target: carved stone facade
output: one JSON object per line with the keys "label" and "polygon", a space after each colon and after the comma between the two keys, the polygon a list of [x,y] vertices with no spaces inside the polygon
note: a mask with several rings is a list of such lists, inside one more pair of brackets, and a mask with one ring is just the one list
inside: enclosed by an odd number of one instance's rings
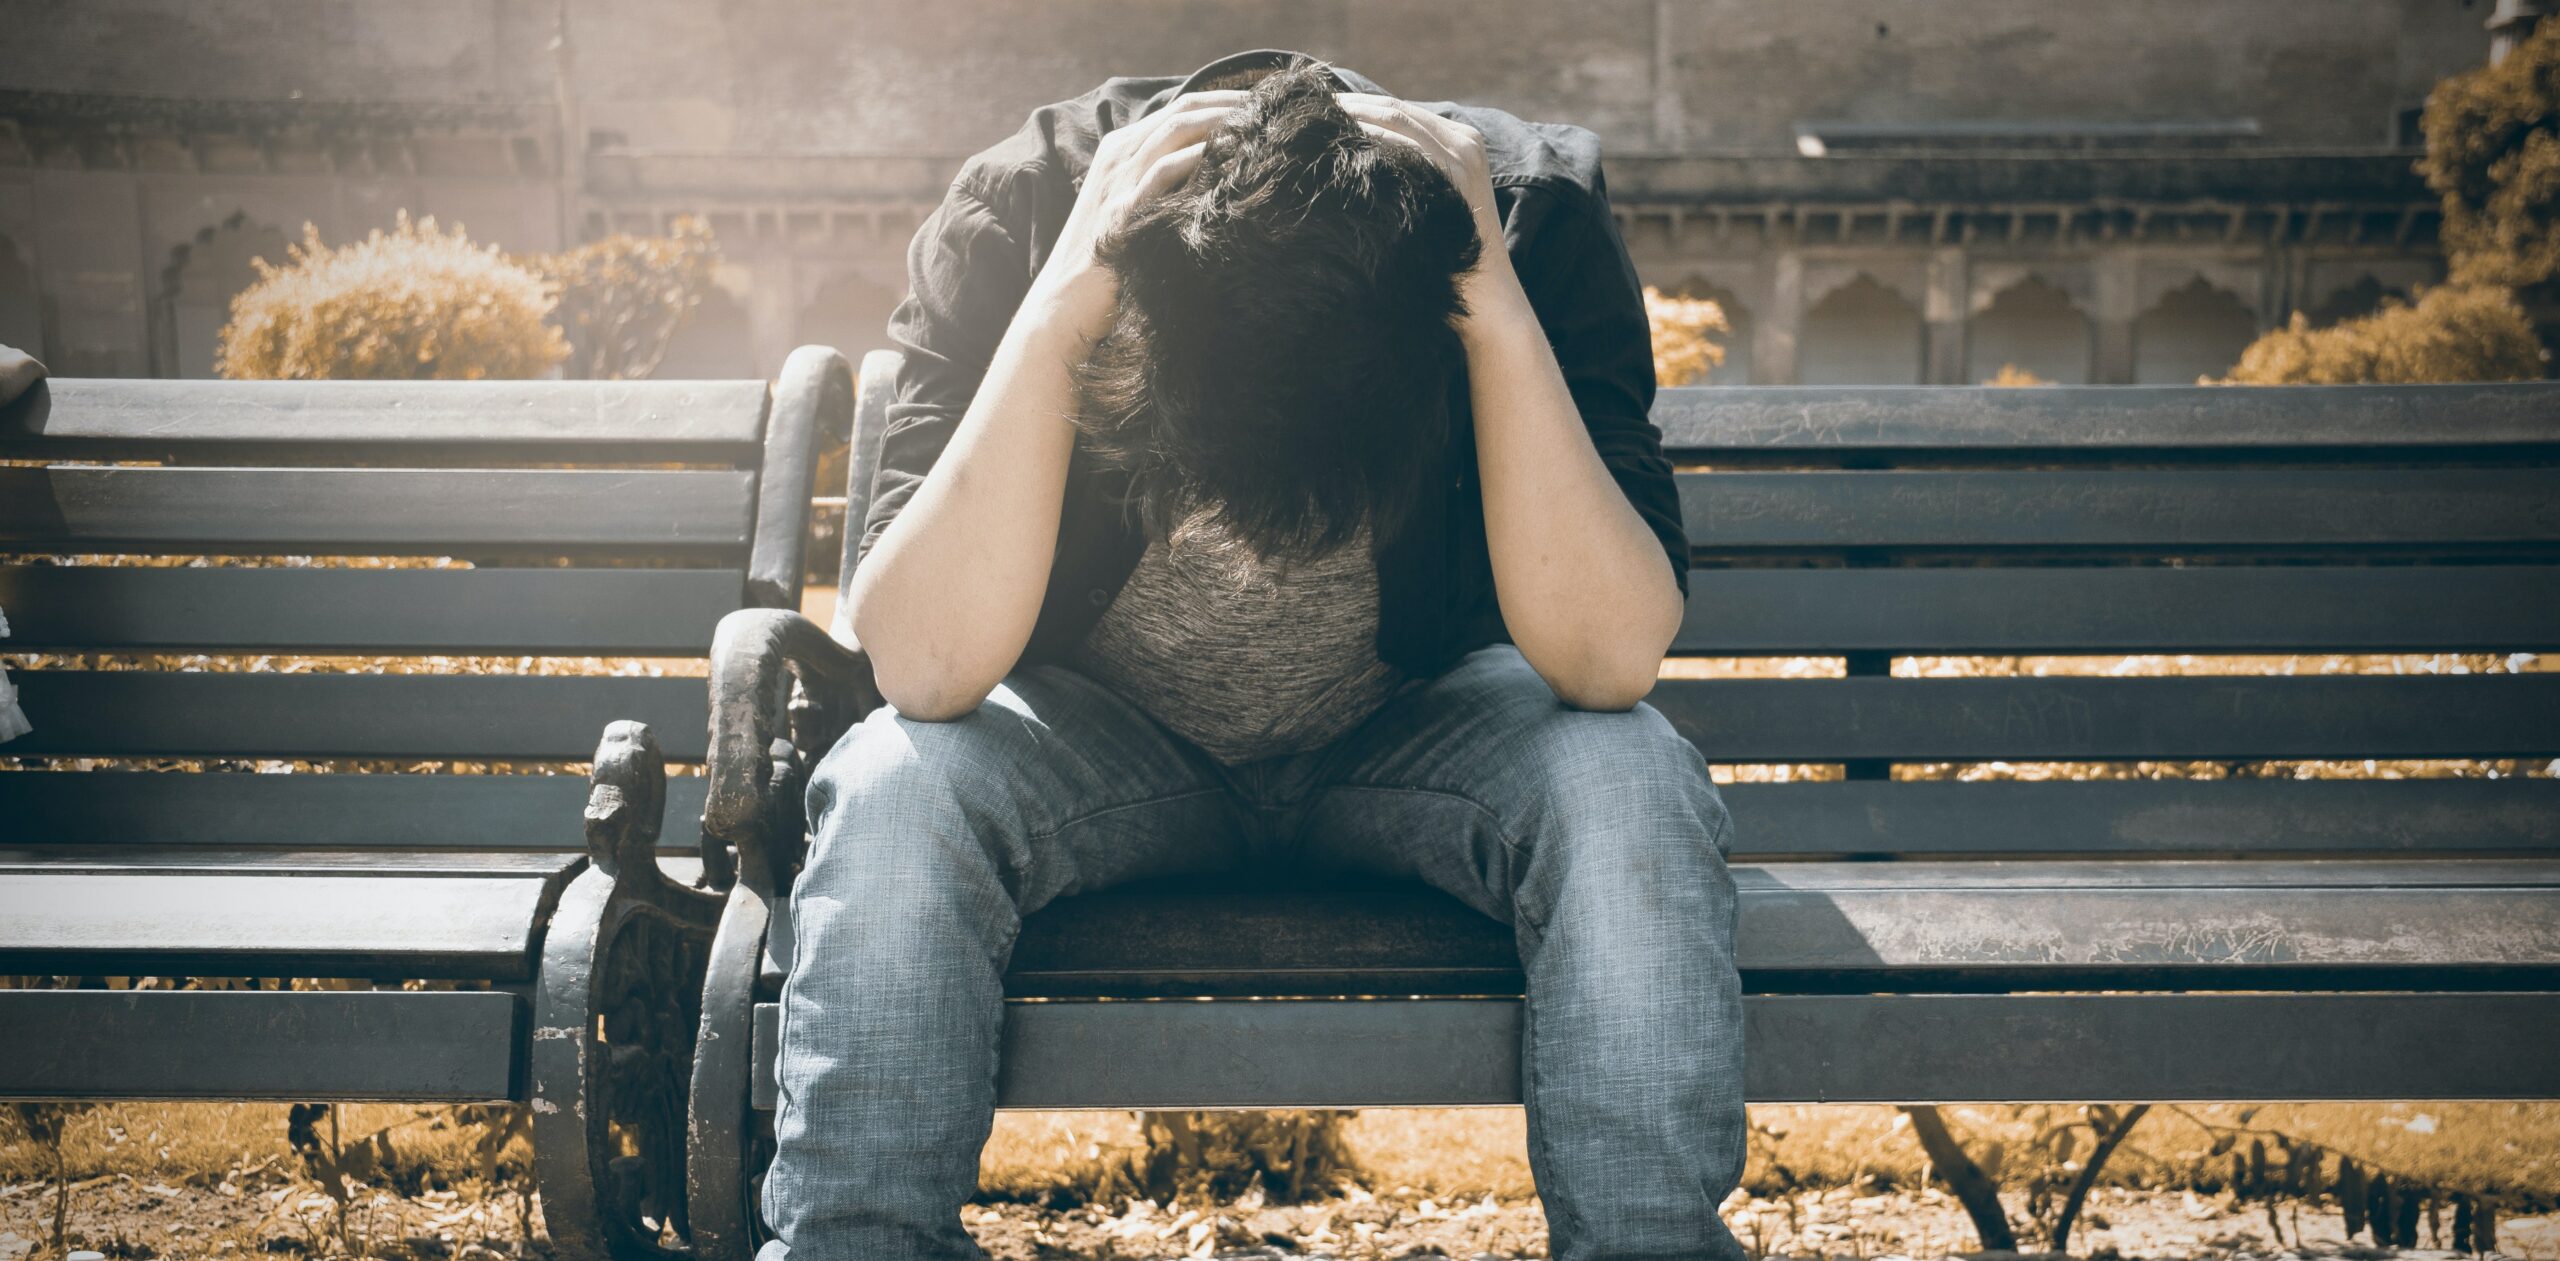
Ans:
{"label": "carved stone facade", "polygon": [[2054,381],[2182,381],[2223,369],[2247,338],[2300,310],[2325,321],[2437,278],[2436,207],[2412,171],[2416,113],[2431,83],[2488,55],[2488,0],[2148,0],[2142,5],[2058,6],[2038,0],[1582,0],[1155,0],[848,1],[470,0],[387,6],[352,0],[0,0],[0,328],[0,341],[32,343],[64,374],[202,374],[229,297],[308,222],[338,241],[410,210],[519,251],[701,214],[723,243],[718,292],[694,316],[661,375],[771,375],[795,343],[873,347],[904,284],[904,248],[962,156],[1012,130],[1027,110],[1118,73],[1177,73],[1240,47],[1293,47],[1337,59],[1414,99],[1466,98],[1595,128],[1609,145],[1612,196],[1647,282],[1723,300],[1737,328],[1722,381],[1830,383],[1980,381],[2008,364]]}

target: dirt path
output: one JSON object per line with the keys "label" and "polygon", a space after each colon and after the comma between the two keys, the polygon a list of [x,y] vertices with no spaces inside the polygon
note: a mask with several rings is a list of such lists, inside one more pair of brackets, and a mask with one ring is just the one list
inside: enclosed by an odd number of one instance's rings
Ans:
{"label": "dirt path", "polygon": [[[368,1190],[348,1205],[341,1234],[339,1205],[307,1183],[272,1178],[179,1185],[115,1174],[75,1186],[70,1217],[72,1244],[130,1260],[349,1255],[400,1261],[480,1261],[545,1256],[536,1215],[535,1244],[524,1246],[526,1207],[507,1191],[483,1199],[448,1191],[408,1197]],[[1387,1261],[1406,1257],[1536,1258],[1545,1256],[1544,1224],[1535,1201],[1383,1199],[1356,1190],[1346,1197],[1308,1205],[1268,1206],[1254,1197],[1215,1206],[1163,1208],[1142,1200],[1117,1212],[1095,1207],[1060,1211],[1018,1204],[972,1205],[963,1219],[997,1261],[1154,1261],[1198,1257]],[[2102,1258],[2180,1259],[2452,1257],[2425,1249],[2404,1254],[2347,1244],[2339,1215],[2326,1207],[2278,1205],[2271,1222],[2267,1207],[2184,1193],[2101,1189],[2094,1197],[2073,1251]],[[1973,1241],[1959,1208],[1937,1191],[1869,1196],[1838,1190],[1786,1199],[1735,1198],[1726,1217],[1755,1256],[1924,1261],[1961,1254]],[[0,1185],[0,1261],[33,1261],[47,1254],[53,1196],[44,1183]],[[2510,1220],[2502,1224],[2500,1254],[2535,1261],[2560,1261],[2560,1216]]]}

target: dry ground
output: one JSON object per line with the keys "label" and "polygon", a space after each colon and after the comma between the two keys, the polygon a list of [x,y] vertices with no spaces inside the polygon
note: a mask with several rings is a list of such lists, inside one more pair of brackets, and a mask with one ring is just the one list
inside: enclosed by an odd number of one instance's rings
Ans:
{"label": "dry ground", "polygon": [[[338,1254],[419,1259],[543,1256],[538,1206],[519,1194],[522,1147],[508,1151],[495,1186],[478,1182],[468,1155],[476,1131],[442,1112],[381,1105],[348,1107],[342,1120],[349,1138],[390,1126],[396,1158],[382,1183],[356,1188],[342,1213],[285,1148],[283,1107],[271,1105],[111,1105],[72,1118],[65,1142],[72,1243],[126,1259]],[[1009,1261],[1072,1257],[1116,1261],[1201,1255],[1543,1257],[1544,1229],[1526,1166],[1521,1115],[1515,1108],[1362,1112],[1349,1127],[1361,1179],[1318,1202],[1281,1207],[1252,1194],[1223,1204],[1082,1203],[1080,1178],[1140,1142],[1135,1117],[1125,1113],[1029,1113],[1003,1115],[982,1163],[982,1193],[965,1218],[992,1254]],[[1726,1218],[1757,1255],[1937,1258],[1973,1248],[1972,1232],[1952,1200],[1923,1185],[1921,1156],[1891,1109],[1870,1107],[1757,1107],[1753,1165]],[[2348,1243],[2333,1205],[2236,1199],[2219,1187],[2210,1128],[2240,1125],[2241,1108],[2218,1106],[2153,1112],[2092,1202],[2074,1251],[2127,1257],[2384,1256]],[[2560,1217],[2541,1216],[2560,1195],[2560,1106],[2432,1104],[2270,1106],[2250,1112],[2246,1127],[2316,1141],[2407,1179],[2452,1189],[2498,1189],[2510,1201],[2500,1252],[2560,1261]],[[53,1202],[48,1153],[22,1138],[0,1144],[0,1261],[46,1256]],[[2013,1107],[1956,1107],[1948,1114],[1979,1146],[2031,1133],[2037,1114]]]}

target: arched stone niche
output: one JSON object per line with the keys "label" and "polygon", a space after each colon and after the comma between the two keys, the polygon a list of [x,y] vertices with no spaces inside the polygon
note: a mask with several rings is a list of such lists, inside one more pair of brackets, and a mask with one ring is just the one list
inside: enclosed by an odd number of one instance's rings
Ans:
{"label": "arched stone niche", "polygon": [[740,379],[757,377],[754,346],[745,299],[724,276],[711,285],[675,332],[653,376],[658,379]]}
{"label": "arched stone niche", "polygon": [[44,355],[42,310],[37,292],[31,260],[9,236],[0,234],[0,345],[12,347],[40,358]]}
{"label": "arched stone niche", "polygon": [[795,343],[832,346],[857,363],[868,350],[888,348],[887,323],[890,315],[902,297],[901,287],[886,286],[860,273],[844,272],[825,279],[798,312],[794,322]]}
{"label": "arched stone niche", "polygon": [[1798,379],[1804,385],[1905,385],[1921,383],[1923,366],[1923,324],[1920,308],[1907,297],[1862,271],[1808,303],[1800,325]]}
{"label": "arched stone niche", "polygon": [[2225,376],[2259,332],[2259,317],[2234,291],[2210,283],[2204,275],[2196,275],[2147,302],[2134,327],[2134,380],[2136,384],[2192,385],[2201,377]]}
{"label": "arched stone niche", "polygon": [[287,238],[281,229],[236,210],[173,247],[162,275],[161,291],[169,358],[168,375],[197,379],[214,377],[221,332],[229,321],[231,300],[257,280],[256,260],[282,265],[287,259]]}
{"label": "arched stone niche", "polygon": [[2070,292],[2039,274],[2029,273],[1989,292],[1988,301],[1977,301],[1967,332],[1967,380],[1989,382],[2007,367],[2016,367],[2049,384],[2087,385],[2091,377],[2094,347],[2092,322]]}

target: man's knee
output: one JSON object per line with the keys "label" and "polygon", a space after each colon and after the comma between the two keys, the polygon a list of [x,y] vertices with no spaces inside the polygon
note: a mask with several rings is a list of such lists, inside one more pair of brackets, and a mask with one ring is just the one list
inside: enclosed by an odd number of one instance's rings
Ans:
{"label": "man's knee", "polygon": [[1560,710],[1537,727],[1528,761],[1550,798],[1571,808],[1702,814],[1721,826],[1724,810],[1701,754],[1656,708],[1641,704],[1627,711]]}
{"label": "man's knee", "polygon": [[1648,883],[1723,879],[1723,859],[1730,847],[1730,817],[1700,755],[1656,709],[1641,705],[1624,712],[1562,711],[1539,728],[1526,762],[1543,806],[1539,813],[1553,843],[1541,845],[1540,861],[1592,881]]}
{"label": "man's knee", "polygon": [[805,804],[815,844],[808,863],[811,875],[864,866],[883,848],[905,852],[909,861],[956,858],[975,861],[986,856],[988,806],[1008,760],[1019,754],[1018,718],[986,704],[975,712],[951,721],[922,723],[883,707],[850,730],[820,762],[812,776]]}

